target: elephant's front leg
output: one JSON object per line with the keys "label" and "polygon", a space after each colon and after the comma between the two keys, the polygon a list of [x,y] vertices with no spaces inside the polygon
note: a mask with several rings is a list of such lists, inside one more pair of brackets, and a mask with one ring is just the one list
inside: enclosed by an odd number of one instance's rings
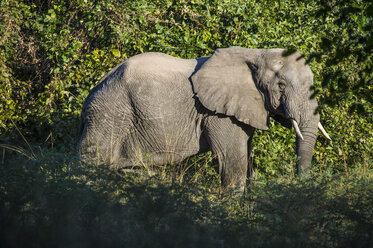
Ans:
{"label": "elephant's front leg", "polygon": [[247,172],[248,166],[248,141],[253,133],[253,129],[251,127],[238,123],[234,118],[213,116],[208,120],[206,129],[207,135],[206,135],[211,147],[212,152],[215,157],[215,159],[219,173],[221,176],[222,187],[243,193],[246,185]]}

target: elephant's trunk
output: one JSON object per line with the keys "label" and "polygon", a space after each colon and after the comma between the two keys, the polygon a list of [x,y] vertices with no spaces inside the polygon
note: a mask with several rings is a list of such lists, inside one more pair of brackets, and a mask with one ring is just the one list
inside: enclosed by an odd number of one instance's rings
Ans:
{"label": "elephant's trunk", "polygon": [[303,136],[303,140],[301,137],[297,136],[296,141],[296,149],[297,155],[299,159],[297,163],[297,170],[298,174],[302,174],[306,173],[307,174],[310,170],[311,160],[312,162],[313,149],[315,144],[317,133],[317,124],[301,128],[301,132]]}
{"label": "elephant's trunk", "polygon": [[[310,100],[311,91],[306,91],[299,99],[297,98],[286,97],[283,102],[286,116],[290,120],[296,134],[296,151],[298,158],[297,164],[296,166],[298,174],[306,174],[310,171],[313,152],[314,147],[317,135],[318,125],[320,118],[319,114],[314,112],[317,108],[317,103],[316,99],[311,99]],[[300,99],[309,99],[309,100],[305,101]]]}

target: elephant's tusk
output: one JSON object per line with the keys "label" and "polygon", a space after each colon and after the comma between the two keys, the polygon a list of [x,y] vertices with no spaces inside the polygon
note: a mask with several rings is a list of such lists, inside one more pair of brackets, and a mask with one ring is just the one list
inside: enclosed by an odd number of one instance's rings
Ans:
{"label": "elephant's tusk", "polygon": [[297,136],[303,140],[304,140],[303,136],[296,121],[293,119],[291,119],[292,124],[297,135]]}
{"label": "elephant's tusk", "polygon": [[330,136],[329,136],[325,130],[320,122],[318,124],[318,128],[325,137],[329,140],[331,140]]}

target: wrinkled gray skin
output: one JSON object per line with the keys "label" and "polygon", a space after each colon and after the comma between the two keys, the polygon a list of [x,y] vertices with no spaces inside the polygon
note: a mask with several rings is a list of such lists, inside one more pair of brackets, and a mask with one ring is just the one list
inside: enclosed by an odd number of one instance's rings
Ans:
{"label": "wrinkled gray skin", "polygon": [[288,56],[283,56],[284,49],[249,49],[237,47],[218,49],[211,57],[187,60],[181,59],[158,53],[146,53],[132,57],[112,70],[92,89],[83,106],[79,135],[80,139],[78,147],[79,154],[85,161],[110,163],[122,167],[132,166],[142,162],[158,165],[178,162],[192,155],[211,150],[216,157],[217,169],[220,174],[223,186],[232,187],[242,191],[246,181],[251,141],[255,129],[268,130],[269,116],[274,118],[288,128],[292,128],[290,119],[294,119],[298,124],[304,139],[296,138],[296,151],[300,159],[297,164],[297,168],[300,173],[309,171],[316,137],[319,114],[314,114],[317,106],[316,99],[310,99],[311,93],[310,88],[313,82],[312,72],[298,52]]}

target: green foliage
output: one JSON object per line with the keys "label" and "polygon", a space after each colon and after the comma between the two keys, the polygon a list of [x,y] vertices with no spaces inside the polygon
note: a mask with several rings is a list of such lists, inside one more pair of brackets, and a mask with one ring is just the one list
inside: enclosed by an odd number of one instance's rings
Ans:
{"label": "green foliage", "polygon": [[315,12],[315,16],[328,21],[319,27],[322,36],[320,47],[324,53],[312,54],[318,60],[323,62],[326,66],[322,69],[321,74],[323,78],[322,86],[327,89],[326,96],[324,100],[329,106],[335,106],[342,102],[348,101],[349,112],[357,111],[359,114],[371,115],[373,111],[372,107],[373,101],[373,84],[372,80],[373,76],[373,38],[372,34],[373,30],[373,4],[364,3],[363,1],[347,1],[339,2],[323,2],[320,8]]}
{"label": "green foliage", "polygon": [[[306,3],[295,1],[242,1],[238,0],[210,1],[155,0],[151,1],[65,1],[33,2],[16,0],[1,2],[0,9],[3,14],[0,23],[3,35],[0,41],[0,93],[1,97],[0,112],[0,133],[8,134],[15,130],[14,123],[29,137],[45,140],[51,133],[56,141],[63,142],[66,133],[74,129],[84,100],[90,90],[104,74],[128,57],[142,52],[157,51],[184,58],[192,58],[210,55],[216,48],[236,45],[251,48],[267,48],[282,47],[298,50],[308,58],[315,75],[315,96],[319,98],[322,121],[333,140],[327,143],[321,136],[317,141],[315,161],[323,165],[316,169],[320,172],[332,166],[334,170],[344,170],[345,162],[351,166],[358,162],[369,161],[372,157],[372,67],[372,5],[359,0],[337,2],[310,1]],[[294,134],[275,123],[269,132],[261,133],[254,138],[253,161],[259,172],[270,176],[292,172],[295,161],[293,150]]]}

